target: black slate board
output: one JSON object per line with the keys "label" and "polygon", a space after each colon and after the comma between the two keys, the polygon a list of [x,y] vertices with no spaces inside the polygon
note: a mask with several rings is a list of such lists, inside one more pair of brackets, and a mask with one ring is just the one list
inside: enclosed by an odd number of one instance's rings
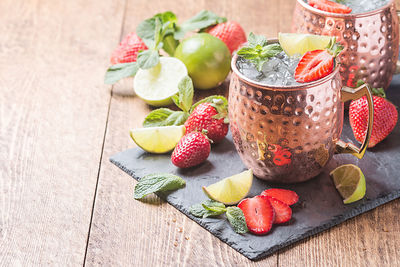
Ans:
{"label": "black slate board", "polygon": [[[273,227],[270,233],[264,236],[256,236],[251,234],[239,235],[233,231],[226,219],[218,219],[214,218],[200,219],[189,214],[189,207],[206,199],[201,187],[215,182],[223,178],[240,172],[246,169],[237,154],[230,135],[220,144],[213,146],[209,159],[199,166],[182,171],[171,164],[169,155],[152,155],[138,148],[130,149],[119,153],[111,157],[110,161],[134,178],[137,179],[149,173],[166,172],[177,174],[185,179],[187,183],[185,188],[168,194],[158,194],[162,198],[217,237],[251,260],[259,260],[290,244],[330,228],[346,220],[392,200],[400,197],[400,129],[399,122],[395,129],[388,138],[366,153],[363,159],[359,160],[350,155],[335,155],[326,167],[325,171],[315,178],[304,183],[287,185],[271,184],[255,178],[249,195],[253,197],[269,187],[277,187],[291,189],[297,192],[300,197],[300,202],[293,207],[293,217],[287,225]],[[357,164],[363,171],[367,180],[367,193],[364,199],[349,205],[344,205],[329,176],[329,172],[339,165],[348,163]],[[395,76],[387,93],[388,97],[396,106],[400,106],[400,76]],[[354,141],[352,132],[346,115],[342,139],[346,141]]]}

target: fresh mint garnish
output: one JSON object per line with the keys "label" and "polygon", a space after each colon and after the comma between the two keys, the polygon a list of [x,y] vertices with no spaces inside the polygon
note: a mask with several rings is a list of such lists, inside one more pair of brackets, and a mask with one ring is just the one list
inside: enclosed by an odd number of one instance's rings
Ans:
{"label": "fresh mint garnish", "polygon": [[248,230],[247,226],[243,212],[240,208],[236,207],[228,207],[226,212],[226,216],[232,227],[236,233],[243,234],[248,232]]}
{"label": "fresh mint garnish", "polygon": [[139,68],[138,64],[136,62],[132,62],[130,63],[124,63],[113,65],[109,67],[106,73],[105,78],[104,80],[105,84],[113,84],[123,78],[130,77],[135,75]]}
{"label": "fresh mint garnish", "polygon": [[207,97],[192,105],[193,101],[194,89],[191,78],[187,76],[182,79],[178,85],[179,90],[177,94],[172,97],[173,100],[176,106],[182,110],[180,111],[174,111],[170,109],[166,108],[161,108],[154,110],[147,115],[143,123],[143,127],[150,127],[178,125],[183,125],[195,107],[202,103],[211,103],[217,110],[218,114],[213,117],[217,119],[224,118],[224,123],[229,123],[228,116],[228,103],[227,99],[223,96],[216,95]]}
{"label": "fresh mint garnish", "polygon": [[151,193],[168,191],[172,190],[176,190],[184,187],[186,183],[183,179],[178,176],[167,173],[158,173],[154,174],[147,175],[140,179],[136,185],[134,191],[134,199],[141,199],[147,195]]}
{"label": "fresh mint garnish", "polygon": [[278,43],[268,44],[268,43],[264,36],[256,35],[250,33],[248,37],[248,45],[240,49],[237,54],[245,59],[249,60],[253,64],[254,64],[257,70],[261,71],[264,64],[266,62],[271,58],[283,51],[281,47]]}
{"label": "fresh mint garnish", "polygon": [[198,204],[191,206],[189,210],[192,215],[196,217],[202,218],[215,217],[221,215],[226,212],[226,210],[225,205],[219,202],[208,199],[200,204]]}
{"label": "fresh mint garnish", "polygon": [[236,233],[243,234],[248,232],[248,230],[244,215],[241,209],[237,207],[227,207],[222,203],[209,199],[199,204],[192,205],[189,209],[190,214],[196,217],[200,218],[217,217],[225,213],[227,218],[233,229]]}

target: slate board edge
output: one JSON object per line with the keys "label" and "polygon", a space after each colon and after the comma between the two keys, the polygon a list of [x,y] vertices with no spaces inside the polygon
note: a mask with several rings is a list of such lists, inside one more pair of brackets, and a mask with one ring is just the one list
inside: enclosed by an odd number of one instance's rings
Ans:
{"label": "slate board edge", "polygon": [[[329,229],[352,218],[398,198],[400,197],[400,190],[391,192],[391,193],[382,197],[369,201],[362,205],[358,206],[343,214],[339,216],[337,216],[334,220],[312,229],[288,241],[272,247],[268,250],[254,256],[249,255],[245,252],[241,251],[241,248],[229,243],[226,239],[213,235],[249,259],[253,261],[257,261],[265,258],[269,256],[275,252],[283,248],[302,240],[306,238],[317,234]],[[189,218],[194,221],[212,234],[212,233],[207,225],[203,225],[201,219],[195,217],[191,215],[185,210],[180,206],[176,206],[172,205],[163,194],[155,194],[159,197],[184,214]],[[113,156],[108,160],[132,177],[136,180],[140,179],[134,174],[134,172],[126,168],[113,159]]]}

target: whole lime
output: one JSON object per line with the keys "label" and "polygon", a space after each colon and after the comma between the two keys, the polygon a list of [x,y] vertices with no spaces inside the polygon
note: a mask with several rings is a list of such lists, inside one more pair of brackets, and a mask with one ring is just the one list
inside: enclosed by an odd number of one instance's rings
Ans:
{"label": "whole lime", "polygon": [[199,33],[184,40],[177,48],[174,56],[182,61],[186,65],[189,75],[192,79],[195,88],[202,89],[210,89],[215,87],[224,81],[230,70],[231,55],[227,45],[219,39],[207,33]]}

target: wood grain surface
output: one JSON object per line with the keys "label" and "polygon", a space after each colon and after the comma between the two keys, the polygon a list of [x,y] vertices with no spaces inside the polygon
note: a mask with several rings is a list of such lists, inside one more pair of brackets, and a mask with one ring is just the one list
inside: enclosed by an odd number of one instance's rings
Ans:
{"label": "wood grain surface", "polygon": [[[133,94],[132,79],[127,79],[112,87],[103,85],[102,80],[112,50],[124,35],[134,30],[140,21],[162,11],[173,10],[182,22],[204,8],[238,22],[247,30],[274,38],[279,31],[289,31],[295,0],[223,0],[219,1],[203,0],[192,1],[182,0],[167,1],[161,0],[77,0],[71,1],[1,0],[0,8],[0,266],[75,266],[85,264],[89,266],[400,266],[400,224],[397,218],[400,208],[400,200],[394,201],[290,247],[258,262],[252,262],[215,237],[172,207],[154,196],[143,202],[133,200],[133,189],[136,182],[109,162],[108,158],[119,151],[134,147],[128,133],[130,128],[139,127],[150,108]],[[226,84],[212,93],[226,93]]]}

